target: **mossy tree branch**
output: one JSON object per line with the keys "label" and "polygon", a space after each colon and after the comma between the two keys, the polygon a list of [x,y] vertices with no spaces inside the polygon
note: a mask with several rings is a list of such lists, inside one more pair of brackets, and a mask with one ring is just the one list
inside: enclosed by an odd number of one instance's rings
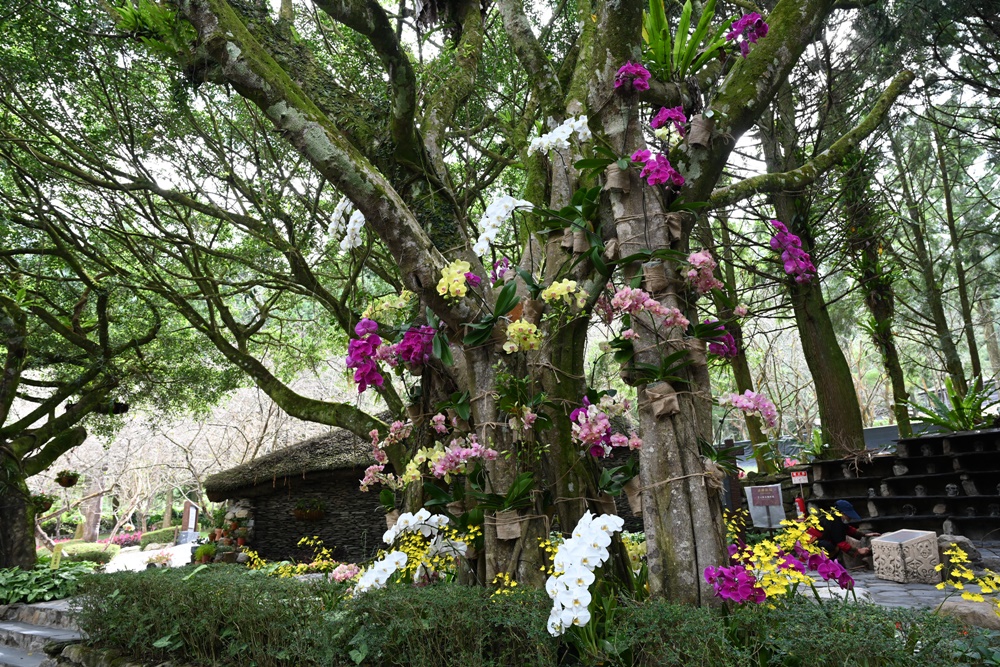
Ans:
{"label": "mossy tree branch", "polygon": [[535,92],[539,99],[542,115],[548,115],[561,110],[560,106],[563,101],[563,92],[557,75],[545,51],[535,36],[523,8],[522,0],[500,0],[497,4],[507,36],[521,65],[529,75]]}
{"label": "mossy tree branch", "polygon": [[914,74],[905,69],[897,75],[876,102],[867,116],[856,126],[833,143],[829,148],[801,167],[782,173],[763,174],[745,179],[732,185],[716,189],[708,200],[711,208],[720,208],[734,204],[756,194],[798,190],[814,182],[825,172],[839,163],[881,124],[895,100],[907,89],[914,79]]}
{"label": "mossy tree branch", "polygon": [[[346,195],[365,216],[368,223],[392,252],[407,287],[416,293],[439,317],[456,331],[480,309],[471,298],[448,302],[434,288],[446,261],[414,215],[388,181],[344,136],[277,63],[260,46],[225,0],[189,0],[180,6],[185,16],[198,32],[203,53],[217,64],[226,81],[243,96],[259,107],[286,138],[317,170],[322,176]],[[479,260],[469,251],[458,253],[474,267],[481,267]]]}
{"label": "mossy tree branch", "polygon": [[484,37],[483,19],[478,0],[465,0],[458,9],[462,29],[461,38],[453,53],[455,62],[448,76],[434,89],[433,94],[427,96],[430,101],[424,110],[421,127],[425,147],[440,179],[449,180],[448,170],[444,160],[442,144],[447,125],[452,119],[459,104],[469,96],[474,89],[477,70],[481,59]]}
{"label": "mossy tree branch", "polygon": [[390,125],[397,155],[402,161],[417,164],[421,163],[422,148],[418,141],[415,124],[417,83],[413,67],[398,41],[396,34],[383,8],[374,0],[314,0],[314,4],[334,19],[368,38],[386,69],[392,89],[392,113]]}

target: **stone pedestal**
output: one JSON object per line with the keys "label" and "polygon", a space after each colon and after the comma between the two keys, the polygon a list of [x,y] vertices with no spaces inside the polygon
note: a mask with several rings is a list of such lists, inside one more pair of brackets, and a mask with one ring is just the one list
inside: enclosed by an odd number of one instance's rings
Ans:
{"label": "stone pedestal", "polygon": [[933,531],[899,530],[873,539],[871,544],[875,573],[878,578],[904,583],[915,583],[936,584],[941,581],[941,574],[934,568],[940,563],[937,545],[937,536]]}

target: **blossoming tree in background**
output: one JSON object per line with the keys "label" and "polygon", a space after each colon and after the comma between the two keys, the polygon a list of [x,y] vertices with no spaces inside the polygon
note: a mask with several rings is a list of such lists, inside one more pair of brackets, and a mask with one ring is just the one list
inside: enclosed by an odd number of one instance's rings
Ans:
{"label": "blossoming tree in background", "polygon": [[[679,602],[710,602],[717,591],[701,574],[725,561],[724,530],[714,468],[703,461],[700,442],[711,440],[712,393],[707,364],[731,355],[725,325],[707,304],[721,286],[713,258],[690,241],[698,217],[759,192],[815,181],[819,167],[719,187],[734,144],[751,128],[835,7],[833,0],[780,0],[765,18],[708,2],[696,13],[690,2],[668,23],[661,2],[582,0],[572,16],[553,5],[558,38],[546,27],[539,36],[520,0],[499,0],[489,9],[472,0],[419,3],[417,25],[443,24],[452,38],[430,64],[408,52],[400,22],[376,2],[284,1],[276,18],[267,3],[185,0],[153,11],[141,4],[116,12],[117,30],[151,43],[181,66],[176,79],[234,90],[280,138],[283,164],[301,160],[322,185],[316,201],[338,194],[329,230],[358,277],[369,271],[416,296],[402,324],[363,318],[329,290],[300,249],[293,216],[253,217],[271,198],[255,197],[240,212],[218,211],[218,200],[171,191],[136,176],[134,190],[115,187],[128,176],[92,177],[93,188],[143,194],[224,222],[277,249],[276,271],[295,293],[315,298],[350,338],[347,359],[359,392],[378,394],[400,419],[404,402],[386,376],[391,367],[408,380],[411,421],[388,424],[356,406],[297,395],[252,353],[248,340],[261,328],[273,303],[259,298],[247,323],[223,301],[231,286],[206,268],[220,252],[178,265],[195,287],[171,293],[147,250],[150,240],[131,237],[116,207],[89,236],[73,234],[84,247],[103,233],[115,252],[94,245],[89,251],[123,277],[159,289],[186,319],[290,414],[372,436],[377,464],[366,473],[364,486],[403,490],[411,511],[460,477],[482,472],[459,512],[469,520],[472,497],[488,508],[478,569],[486,582],[503,573],[540,587],[546,557],[539,545],[554,520],[565,531],[609,500],[599,485],[598,460],[618,448],[638,450],[651,592]],[[586,351],[591,320],[604,316],[618,331],[610,345],[625,381],[637,388],[637,431],[615,432],[610,418],[626,407],[587,382]],[[341,52],[364,51],[370,78],[389,87],[374,105],[351,89],[357,62],[324,50],[334,38]],[[791,280],[809,280],[811,263],[785,228],[774,237]],[[628,561],[615,530],[602,530],[610,573]],[[375,587],[409,562],[403,553],[386,558],[365,583]],[[731,398],[733,406],[771,420],[774,408],[761,396]],[[911,79],[905,74],[892,83],[873,115],[875,122]],[[88,164],[74,171],[50,160],[47,167],[80,180],[99,167]],[[516,518],[517,534],[499,535],[500,515]],[[865,137],[866,126],[844,138],[843,152]],[[199,235],[177,253],[209,242]],[[73,229],[80,219],[51,222]],[[562,609],[579,608],[566,594]],[[510,191],[497,192],[502,174]],[[375,267],[376,254],[392,260]],[[138,260],[123,264],[116,252]]]}

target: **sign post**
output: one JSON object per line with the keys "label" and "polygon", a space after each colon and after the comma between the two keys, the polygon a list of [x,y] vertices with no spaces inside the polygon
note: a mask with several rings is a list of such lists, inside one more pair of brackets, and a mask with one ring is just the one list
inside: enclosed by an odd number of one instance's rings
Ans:
{"label": "sign post", "polygon": [[792,483],[799,485],[799,496],[795,500],[799,519],[804,519],[806,515],[806,509],[802,485],[808,484],[808,471],[791,471],[791,477]]}
{"label": "sign post", "polygon": [[754,527],[775,529],[780,527],[782,521],[786,519],[782,504],[781,484],[745,487],[748,500],[749,510]]}

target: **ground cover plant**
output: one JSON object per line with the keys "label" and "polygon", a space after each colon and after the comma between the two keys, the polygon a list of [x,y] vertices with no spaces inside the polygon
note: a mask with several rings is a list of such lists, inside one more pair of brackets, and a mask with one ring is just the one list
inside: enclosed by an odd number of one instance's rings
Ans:
{"label": "ground cover plant", "polygon": [[497,593],[489,589],[440,584],[418,587],[390,587],[353,598],[344,584],[270,577],[230,565],[211,565],[191,576],[190,568],[104,575],[88,580],[82,598],[81,627],[96,646],[116,649],[136,660],[155,662],[169,659],[182,664],[232,666],[254,664],[259,667],[389,665],[420,667],[611,665],[699,667],[807,667],[925,667],[933,665],[996,665],[997,634],[965,627],[930,612],[883,608],[868,604],[831,601],[818,605],[798,595],[782,606],[740,605],[726,611],[678,605],[656,600],[622,603],[606,633],[601,656],[581,655],[572,644],[550,636],[545,625],[552,604],[543,592],[527,589]]}
{"label": "ground cover plant", "polygon": [[29,603],[67,598],[75,593],[81,581],[94,571],[96,563],[84,561],[77,562],[63,561],[58,568],[51,568],[47,559],[43,559],[35,568],[28,570],[17,568],[0,569],[0,604]]}

